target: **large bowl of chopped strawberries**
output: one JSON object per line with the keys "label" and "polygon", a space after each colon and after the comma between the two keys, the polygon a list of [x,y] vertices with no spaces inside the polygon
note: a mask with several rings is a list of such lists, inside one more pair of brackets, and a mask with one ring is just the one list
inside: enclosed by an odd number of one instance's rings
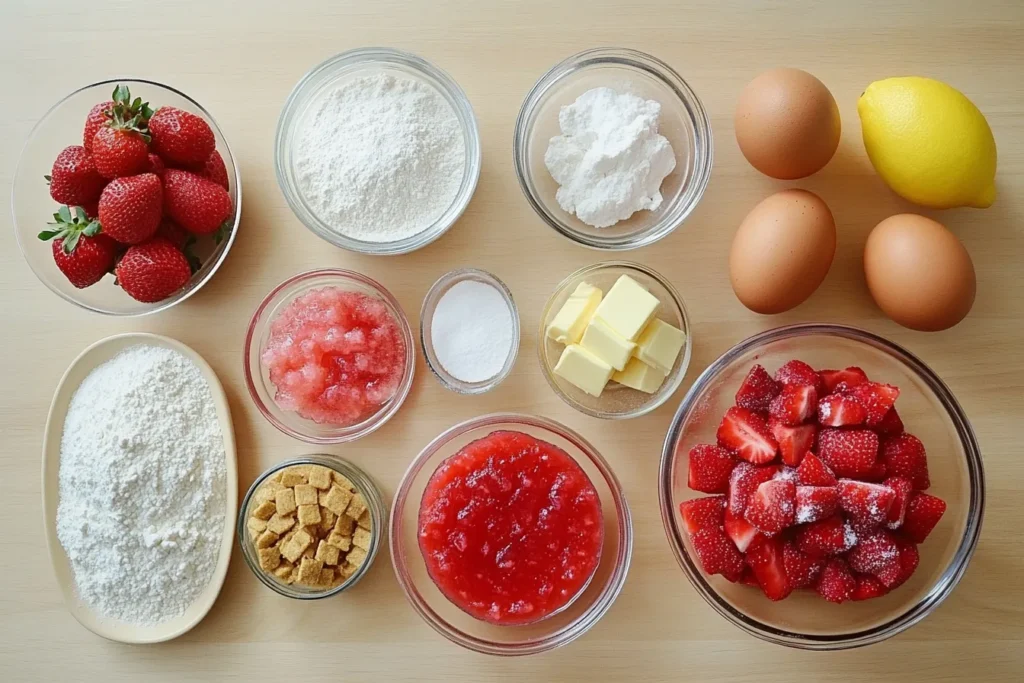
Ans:
{"label": "large bowl of chopped strawberries", "polygon": [[226,140],[209,112],[184,93],[156,82],[135,79],[102,81],[76,90],[53,106],[34,127],[23,149],[16,171],[12,195],[12,211],[17,239],[28,264],[40,280],[59,296],[88,310],[116,316],[134,316],[161,311],[191,296],[215,274],[233,244],[239,223],[241,202],[240,175]]}
{"label": "large bowl of chopped strawberries", "polygon": [[750,634],[780,645],[817,650],[843,649],[876,643],[903,631],[927,616],[950,594],[965,572],[980,535],[985,493],[981,454],[969,421],[948,387],[922,361],[892,342],[860,329],[828,324],[804,324],[766,331],[736,345],[706,369],[684,398],[665,440],[659,480],[661,510],[667,536],[680,564],[699,594],[722,616]]}

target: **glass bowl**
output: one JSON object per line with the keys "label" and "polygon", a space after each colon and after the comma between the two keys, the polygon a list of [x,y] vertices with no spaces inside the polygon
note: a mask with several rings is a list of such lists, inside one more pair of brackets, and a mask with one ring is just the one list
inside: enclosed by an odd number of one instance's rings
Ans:
{"label": "glass bowl", "polygon": [[[23,148],[15,174],[11,199],[13,222],[18,243],[29,266],[42,283],[63,299],[91,311],[114,316],[139,316],[162,311],[190,297],[211,279],[225,259],[235,240],[241,212],[241,190],[240,173],[226,139],[210,113],[188,95],[164,84],[138,78],[122,78],[101,81],[79,88],[56,103],[33,128]],[[230,195],[234,208],[231,232],[218,246],[212,239],[201,239],[195,251],[204,263],[185,287],[170,297],[159,302],[145,303],[134,300],[115,284],[112,275],[85,289],[76,289],[57,268],[54,262],[50,243],[37,238],[59,206],[50,196],[43,176],[50,174],[54,159],[66,146],[82,144],[82,132],[86,116],[94,105],[111,99],[111,93],[117,84],[125,84],[130,88],[132,96],[148,100],[154,109],[164,105],[177,107],[201,117],[210,125],[227,171]]]}
{"label": "glass bowl", "polygon": [[[479,132],[471,103],[462,89],[447,73],[416,55],[391,48],[372,47],[350,50],[334,56],[310,70],[294,87],[283,107],[276,130],[274,160],[277,179],[286,200],[297,217],[312,232],[335,246],[361,253],[377,255],[403,254],[422,248],[442,236],[462,215],[475,192],[481,168],[481,150]],[[452,107],[461,125],[465,146],[464,174],[456,197],[446,211],[433,223],[414,235],[391,242],[374,242],[356,239],[338,233],[319,217],[303,196],[298,183],[293,153],[298,134],[311,108],[321,94],[345,81],[370,74],[381,72],[416,80],[436,90]]]}
{"label": "glass bowl", "polygon": [[[627,250],[649,245],[667,236],[681,224],[697,205],[709,183],[713,159],[713,140],[709,119],[699,98],[679,74],[662,61],[638,51],[619,48],[598,48],[579,53],[557,64],[536,83],[524,100],[515,125],[513,147],[515,169],[521,188],[530,204],[545,223],[562,235],[584,246],[607,250]],[[560,108],[571,103],[584,92],[601,85],[660,102],[662,106],[658,132],[669,140],[676,155],[676,167],[660,186],[664,201],[656,211],[640,211],[608,228],[594,228],[563,210],[556,201],[557,184],[545,166],[544,157],[550,138],[560,134],[558,117]]]}
{"label": "glass bowl", "polygon": [[[828,324],[804,324],[775,329],[754,336],[733,347],[711,365],[696,380],[677,411],[664,444],[659,479],[659,494],[663,521],[670,544],[680,565],[700,595],[721,615],[746,632],[770,642],[803,649],[836,650],[877,643],[912,627],[935,609],[948,596],[964,574],[979,538],[984,506],[984,477],[980,451],[969,421],[947,386],[920,360],[892,342],[860,329]],[[754,362],[762,364],[771,374],[786,361],[797,358],[819,369],[859,366],[874,380],[897,385],[901,391],[897,406],[908,431],[920,437],[927,449],[932,486],[927,492],[945,500],[949,506],[941,521],[920,547],[920,566],[907,583],[881,598],[833,605],[811,591],[796,591],[782,602],[770,602],[758,589],[730,583],[720,576],[706,576],[693,557],[693,549],[679,514],[680,502],[703,495],[687,487],[688,450],[698,443],[714,443],[717,426],[726,409],[733,404],[735,392]]]}
{"label": "glass bowl", "polygon": [[[473,395],[484,393],[494,388],[508,376],[514,366],[517,357],[520,338],[520,325],[518,311],[510,291],[504,283],[493,275],[481,270],[468,268],[450,271],[437,280],[431,287],[423,302],[420,318],[420,340],[429,369],[445,388],[460,394]],[[477,382],[462,381],[447,371],[439,360],[432,341],[432,319],[437,306],[444,294],[458,283],[466,280],[480,282],[489,285],[499,292],[509,308],[513,326],[511,347],[502,369],[493,377]]]}
{"label": "glass bowl", "polygon": [[[652,269],[640,264],[626,261],[606,261],[587,266],[571,274],[557,286],[543,309],[538,334],[538,353],[542,372],[549,385],[560,398],[575,409],[589,416],[605,419],[630,419],[650,413],[666,402],[682,383],[690,361],[692,349],[692,334],[684,301],[668,280]],[[554,373],[553,369],[565,346],[546,336],[546,328],[577,285],[585,281],[606,293],[621,275],[627,275],[648,289],[662,303],[655,316],[683,331],[687,338],[673,368],[656,393],[650,395],[610,381],[600,397],[593,397]]]}
{"label": "glass bowl", "polygon": [[[632,552],[633,532],[629,509],[621,486],[604,458],[582,437],[559,423],[545,418],[514,414],[496,414],[475,418],[454,426],[438,436],[417,455],[402,478],[391,510],[390,537],[392,559],[399,582],[414,610],[435,630],[455,643],[474,651],[496,655],[528,655],[560,647],[578,638],[597,623],[608,610],[621,591],[628,572]],[[600,563],[586,588],[568,606],[544,619],[527,625],[501,626],[477,620],[446,599],[429,577],[418,545],[418,517],[420,501],[427,482],[440,464],[467,444],[497,430],[512,430],[526,433],[562,448],[583,468],[598,492],[604,516],[605,534]]]}
{"label": "glass bowl", "polygon": [[[415,343],[408,320],[398,301],[378,282],[357,272],[340,269],[322,269],[302,273],[283,282],[270,292],[255,311],[249,325],[244,346],[244,371],[249,392],[256,406],[267,420],[282,432],[309,443],[326,444],[350,442],[376,431],[396,413],[407,397],[412,385],[415,369]],[[406,348],[406,362],[404,374],[396,394],[373,414],[359,423],[344,427],[317,423],[302,417],[293,411],[281,409],[274,400],[275,388],[261,359],[262,352],[270,336],[270,325],[279,312],[298,296],[311,290],[325,287],[335,287],[364,294],[381,300],[399,325]]]}
{"label": "glass bowl", "polygon": [[[368,573],[383,542],[384,529],[386,522],[386,508],[378,486],[364,471],[340,457],[324,454],[312,454],[288,460],[274,465],[265,471],[253,482],[243,500],[237,524],[237,536],[245,562],[254,575],[266,586],[283,596],[301,600],[314,600],[336,595],[353,587]],[[254,493],[263,483],[277,472],[296,465],[322,465],[342,475],[354,484],[366,501],[371,517],[371,539],[367,557],[354,574],[341,584],[327,590],[318,590],[314,588],[295,584],[285,584],[276,580],[261,569],[254,548],[253,540],[246,523]]]}

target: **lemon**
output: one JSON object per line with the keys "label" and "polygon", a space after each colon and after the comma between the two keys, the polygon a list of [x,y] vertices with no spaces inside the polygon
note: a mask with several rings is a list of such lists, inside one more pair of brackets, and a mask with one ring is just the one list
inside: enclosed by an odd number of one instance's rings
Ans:
{"label": "lemon", "polygon": [[997,157],[995,140],[985,117],[963,93],[940,81],[921,77],[899,77],[877,81],[869,85],[858,101],[864,143],[871,162],[878,173],[897,194],[914,203],[933,208],[949,208],[963,206],[985,208],[993,203],[996,193],[994,181]]}

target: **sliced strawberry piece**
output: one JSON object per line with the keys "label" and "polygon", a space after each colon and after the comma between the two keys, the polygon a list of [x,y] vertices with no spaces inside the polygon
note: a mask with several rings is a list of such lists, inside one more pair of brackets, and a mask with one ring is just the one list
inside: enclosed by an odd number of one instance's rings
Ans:
{"label": "sliced strawberry piece", "polygon": [[765,595],[773,602],[787,598],[794,588],[787,577],[784,560],[784,542],[777,537],[752,546],[747,552],[746,559]]}
{"label": "sliced strawberry piece", "polygon": [[755,411],[767,411],[772,399],[779,394],[781,387],[767,372],[761,365],[755,364],[749,372],[735,395],[735,402],[737,406]]}
{"label": "sliced strawberry piece", "polygon": [[849,389],[850,395],[859,401],[867,410],[866,425],[873,426],[879,424],[893,406],[900,392],[897,387],[883,383],[867,382]]}
{"label": "sliced strawberry piece", "polygon": [[816,588],[818,592],[825,600],[838,604],[850,599],[856,588],[857,582],[846,562],[839,558],[832,558],[823,569]]}
{"label": "sliced strawberry piece", "polygon": [[748,566],[744,567],[744,571],[738,583],[754,587],[761,588],[752,569]]}
{"label": "sliced strawberry piece", "polygon": [[818,457],[840,477],[859,478],[871,470],[878,456],[879,440],[877,435],[869,430],[843,430],[831,428],[824,428],[818,432]]}
{"label": "sliced strawberry piece", "polygon": [[727,536],[732,540],[736,547],[741,553],[745,553],[751,545],[767,538],[755,527],[742,517],[734,515],[731,510],[727,508],[724,517],[724,530]]}
{"label": "sliced strawberry piece", "polygon": [[767,535],[774,535],[786,528],[793,525],[795,516],[795,483],[782,479],[774,479],[759,485],[749,502],[744,514],[745,519]]}
{"label": "sliced strawberry piece", "polygon": [[796,426],[808,421],[814,416],[817,404],[817,393],[814,386],[792,384],[783,386],[781,393],[772,400],[769,409],[769,416],[789,426]]}
{"label": "sliced strawberry piece", "polygon": [[842,370],[834,370],[828,369],[820,371],[819,375],[826,394],[833,393],[840,383],[845,383],[847,390],[851,388],[855,387],[868,381],[867,376],[861,368],[853,366]]}
{"label": "sliced strawberry piece", "polygon": [[680,504],[680,512],[683,518],[684,526],[688,533],[692,534],[702,528],[712,526],[718,528],[723,527],[724,521],[726,496],[708,496],[685,501]]}
{"label": "sliced strawberry piece", "polygon": [[797,360],[791,360],[782,366],[776,371],[774,379],[782,385],[804,385],[813,386],[820,395],[824,395],[824,387],[821,379],[817,372],[805,362]]}
{"label": "sliced strawberry piece", "polygon": [[778,443],[782,461],[787,465],[794,467],[800,465],[804,457],[812,449],[817,429],[817,425],[809,424],[797,426],[787,426],[775,418],[771,418],[768,423],[772,433]]}
{"label": "sliced strawberry piece", "polygon": [[797,484],[808,486],[834,486],[838,484],[838,480],[830,468],[826,465],[813,453],[809,453],[804,457],[797,470]]}
{"label": "sliced strawberry piece", "polygon": [[913,574],[916,570],[920,561],[919,551],[915,544],[899,539],[898,538],[897,543],[899,547],[900,556],[899,563],[899,571],[895,576],[889,575],[879,578],[891,590],[905,583]]}
{"label": "sliced strawberry piece", "polygon": [[881,597],[887,594],[889,591],[876,577],[868,574],[855,574],[857,584],[850,598],[854,601],[861,601]]}
{"label": "sliced strawberry piece", "polygon": [[718,444],[733,451],[742,459],[754,464],[764,464],[772,461],[776,456],[778,445],[771,433],[765,420],[762,416],[747,409],[738,407],[730,407],[726,413],[717,431]]}
{"label": "sliced strawberry piece", "polygon": [[900,551],[895,539],[887,530],[879,530],[869,534],[861,536],[859,542],[847,555],[847,561],[852,570],[873,575],[880,578],[884,575],[894,572],[898,576],[900,564]]}
{"label": "sliced strawberry piece", "polygon": [[886,414],[879,423],[875,427],[876,432],[884,436],[896,436],[904,433],[904,425],[895,407],[892,407]]}
{"label": "sliced strawberry piece", "polygon": [[772,479],[779,470],[779,466],[756,466],[742,461],[731,472],[728,493],[728,507],[736,516],[742,517],[749,501],[760,484]]}
{"label": "sliced strawberry piece", "polygon": [[911,541],[918,544],[923,542],[941,519],[947,507],[943,500],[934,496],[920,492],[914,492],[909,499],[902,529],[903,535]]}
{"label": "sliced strawberry piece", "polygon": [[857,536],[853,529],[839,515],[832,517],[800,527],[796,533],[796,540],[797,546],[802,552],[815,557],[823,557],[845,553],[857,543]]}
{"label": "sliced strawberry piece", "polygon": [[837,427],[859,425],[865,422],[867,415],[867,410],[858,400],[848,395],[835,393],[825,397],[818,402],[817,409],[818,422],[823,426]]}
{"label": "sliced strawberry piece", "polygon": [[814,522],[833,516],[839,507],[839,492],[837,486],[820,487],[816,486],[803,486],[797,485],[795,493],[795,524],[802,524]]}
{"label": "sliced strawberry piece", "polygon": [[930,487],[930,479],[928,469],[926,452],[923,443],[916,437],[909,433],[905,433],[894,437],[888,438],[883,442],[881,450],[881,458],[886,464],[887,471],[890,476],[904,477],[910,480],[916,490],[924,490]]}
{"label": "sliced strawberry piece", "polygon": [[742,575],[744,567],[743,557],[736,548],[732,541],[726,536],[723,530],[716,527],[709,526],[700,529],[690,537],[701,565],[707,574],[720,574],[732,581],[738,581]]}
{"label": "sliced strawberry piece", "polygon": [[783,550],[783,559],[786,575],[793,588],[800,588],[812,585],[820,573],[824,565],[824,561],[820,558],[816,558],[801,552],[793,541],[786,541]]}
{"label": "sliced strawberry piece", "polygon": [[728,489],[730,474],[737,463],[731,452],[719,446],[702,444],[693,447],[689,452],[688,475],[688,485],[690,489],[707,493],[725,493]]}
{"label": "sliced strawberry piece", "polygon": [[883,459],[878,459],[870,469],[859,478],[864,481],[874,483],[881,483],[888,478],[888,470],[886,464]]}
{"label": "sliced strawberry piece", "polygon": [[907,479],[899,477],[889,477],[883,483],[895,492],[895,498],[889,510],[886,520],[886,526],[890,529],[897,529],[903,524],[911,493],[913,489],[912,483]]}
{"label": "sliced strawberry piece", "polygon": [[840,505],[852,524],[857,528],[863,530],[871,529],[879,525],[887,519],[888,513],[896,495],[894,490],[883,484],[877,484],[847,479],[839,479],[839,485]]}

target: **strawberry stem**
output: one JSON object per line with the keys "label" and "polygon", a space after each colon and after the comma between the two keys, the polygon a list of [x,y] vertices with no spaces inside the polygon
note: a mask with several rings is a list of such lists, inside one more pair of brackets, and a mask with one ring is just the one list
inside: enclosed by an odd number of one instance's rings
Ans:
{"label": "strawberry stem", "polygon": [[62,205],[57,212],[53,214],[54,222],[47,224],[55,227],[55,229],[42,231],[36,236],[41,240],[46,241],[56,238],[63,239],[62,248],[66,254],[71,254],[74,250],[82,236],[93,237],[101,233],[102,228],[98,220],[89,219],[83,207],[74,206],[74,216],[71,207],[67,205]]}
{"label": "strawberry stem", "polygon": [[111,109],[106,112],[110,118],[106,125],[116,129],[137,132],[148,144],[151,139],[148,128],[148,123],[153,113],[148,102],[143,102],[141,97],[136,97],[133,102],[128,86],[119,84],[113,90],[112,99],[114,103]]}

